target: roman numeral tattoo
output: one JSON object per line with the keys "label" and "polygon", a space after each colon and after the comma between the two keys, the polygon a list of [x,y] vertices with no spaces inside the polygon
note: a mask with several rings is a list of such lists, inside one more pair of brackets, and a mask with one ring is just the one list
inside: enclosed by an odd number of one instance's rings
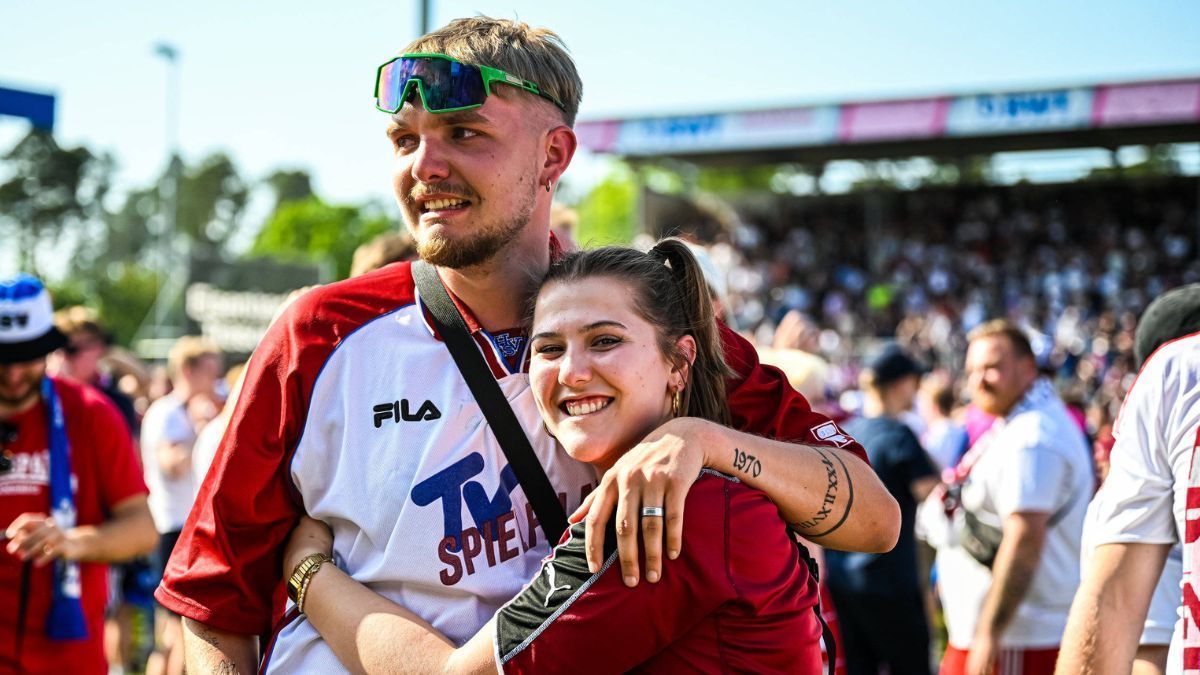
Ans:
{"label": "roman numeral tattoo", "polygon": [[[848,470],[836,451],[828,452],[818,447],[809,446],[820,455],[826,475],[827,485],[822,503],[817,513],[809,519],[789,524],[792,528],[807,538],[814,539],[828,535],[842,526],[848,517],[853,503],[854,491]],[[838,503],[845,503],[844,510],[837,521],[828,525]]]}

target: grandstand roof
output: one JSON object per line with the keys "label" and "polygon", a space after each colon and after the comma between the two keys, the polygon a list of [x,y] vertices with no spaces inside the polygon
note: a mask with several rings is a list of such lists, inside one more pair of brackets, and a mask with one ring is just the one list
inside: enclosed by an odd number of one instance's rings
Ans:
{"label": "grandstand roof", "polygon": [[730,112],[585,121],[575,128],[582,146],[593,151],[633,158],[677,158],[701,164],[803,163],[842,159],[869,159],[905,156],[961,156],[1009,151],[1088,147],[1114,148],[1126,145],[1200,141],[1200,78],[1192,78],[896,100],[875,101]]}

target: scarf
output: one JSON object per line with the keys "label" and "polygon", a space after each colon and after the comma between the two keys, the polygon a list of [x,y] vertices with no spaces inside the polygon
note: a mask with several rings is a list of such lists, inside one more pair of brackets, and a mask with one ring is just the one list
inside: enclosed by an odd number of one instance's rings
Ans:
{"label": "scarf", "polygon": [[[76,526],[76,512],[71,481],[70,451],[63,413],[54,385],[49,377],[44,377],[42,383],[42,395],[49,423],[50,487],[51,514],[58,528],[65,531]],[[53,562],[53,597],[46,628],[47,636],[53,640],[73,640],[87,638],[87,629],[81,602],[81,576],[79,562],[58,559]]]}

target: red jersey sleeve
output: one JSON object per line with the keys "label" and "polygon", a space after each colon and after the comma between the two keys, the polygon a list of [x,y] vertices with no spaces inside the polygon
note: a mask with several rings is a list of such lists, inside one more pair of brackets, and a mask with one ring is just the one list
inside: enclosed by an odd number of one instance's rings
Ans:
{"label": "red jersey sleeve", "polygon": [[736,375],[726,382],[727,397],[734,429],[783,441],[843,449],[869,463],[864,448],[828,417],[812,410],[807,400],[791,386],[783,372],[772,366],[760,363],[757,352],[749,342],[723,324],[719,324],[725,359]]}
{"label": "red jersey sleeve", "polygon": [[142,471],[125,418],[116,406],[101,392],[88,388],[84,398],[91,411],[91,432],[89,438],[100,460],[94,465],[101,468],[99,487],[101,502],[105,510],[111,512],[112,508],[130,497],[148,494]]}
{"label": "red jersey sleeve", "polygon": [[276,604],[282,584],[282,553],[287,538],[304,509],[290,475],[290,461],[305,426],[313,387],[324,363],[340,341],[365,321],[381,313],[367,294],[356,294],[363,282],[316,288],[301,296],[274,322],[248,363],[244,384],[229,423],[155,595],[164,608],[225,631],[246,634],[265,633],[282,608]]}
{"label": "red jersey sleeve", "polygon": [[307,348],[306,327],[296,309],[300,299],[275,322],[249,361],[243,387],[230,422],[168,563],[155,597],[167,609],[218,629],[241,634],[260,634],[269,630],[273,613],[273,593],[282,579],[282,546],[302,511],[289,476],[289,457],[299,438],[306,416],[311,373],[320,368],[306,361],[323,356]]}

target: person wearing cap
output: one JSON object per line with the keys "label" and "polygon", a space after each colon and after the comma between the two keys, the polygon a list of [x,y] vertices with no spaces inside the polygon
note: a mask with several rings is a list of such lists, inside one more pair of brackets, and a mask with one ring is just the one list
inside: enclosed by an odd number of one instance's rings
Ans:
{"label": "person wearing cap", "polygon": [[[1200,524],[1195,495],[1200,494],[1200,473],[1195,468],[1195,456],[1200,447],[1200,283],[1170,290],[1150,303],[1137,324],[1134,353],[1142,368],[1124,400],[1113,430],[1115,438],[1109,473],[1089,508],[1089,543],[1095,545],[1072,605],[1057,672],[1065,674],[1084,672],[1163,672],[1163,662],[1148,658],[1150,651],[1142,649],[1154,618],[1154,604],[1162,604],[1163,569],[1175,547],[1182,544],[1182,618],[1175,624],[1165,671],[1172,674],[1200,672],[1200,602],[1196,577],[1200,555]],[[1174,588],[1174,599],[1180,600],[1179,588]]]}
{"label": "person wearing cap", "polygon": [[939,671],[944,675],[1020,672],[1035,675],[1052,673],[1071,600],[1079,579],[1078,561],[1084,516],[1094,485],[1090,446],[1049,380],[1039,375],[1034,353],[1026,334],[1012,322],[1000,319],[983,323],[969,334],[965,368],[971,400],[983,411],[997,419],[945,478],[945,483],[920,506],[918,523],[937,552],[938,585],[948,632],[948,646]]}
{"label": "person wearing cap", "polygon": [[837,610],[848,675],[877,675],[884,664],[889,672],[916,675],[930,672],[929,629],[919,580],[914,525],[916,507],[938,483],[937,472],[911,429],[899,417],[913,407],[923,367],[893,344],[868,363],[860,378],[864,396],[862,416],[845,423],[846,430],[864,446],[874,470],[900,506],[901,526],[898,543],[892,551],[880,554],[844,552],[830,549],[825,552],[827,581]]}
{"label": "person wearing cap", "polygon": [[46,355],[68,344],[65,336],[54,326],[50,296],[38,279],[25,275],[0,281],[0,507],[4,544],[0,554],[0,641],[0,670],[27,673],[107,673],[103,639],[108,563],[128,559],[151,550],[158,541],[147,504],[147,492],[125,422],[111,402],[94,388],[46,375]]}

